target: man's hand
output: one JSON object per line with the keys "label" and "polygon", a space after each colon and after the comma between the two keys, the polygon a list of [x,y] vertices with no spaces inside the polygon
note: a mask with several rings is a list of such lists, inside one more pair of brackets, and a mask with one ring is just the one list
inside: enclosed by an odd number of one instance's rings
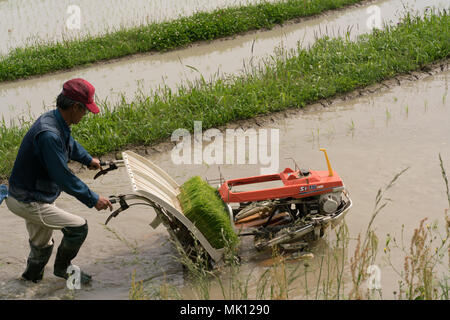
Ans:
{"label": "man's hand", "polygon": [[107,198],[100,196],[96,205],[95,204],[95,208],[99,211],[102,210],[106,210],[109,206],[109,208],[111,212],[113,208],[111,203]]}
{"label": "man's hand", "polygon": [[100,160],[96,158],[93,158],[91,162],[88,167],[91,170],[102,170],[102,168],[100,164]]}

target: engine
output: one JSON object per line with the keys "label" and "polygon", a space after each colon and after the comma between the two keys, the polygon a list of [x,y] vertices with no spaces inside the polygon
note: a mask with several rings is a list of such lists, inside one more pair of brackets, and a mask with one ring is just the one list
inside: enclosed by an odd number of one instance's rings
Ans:
{"label": "engine", "polygon": [[239,208],[233,210],[235,223],[242,223],[254,220],[261,220],[268,225],[272,222],[278,221],[283,218],[284,223],[290,222],[299,219],[310,216],[319,216],[333,215],[339,208],[342,202],[342,191],[298,199],[281,199],[252,202],[240,203]]}

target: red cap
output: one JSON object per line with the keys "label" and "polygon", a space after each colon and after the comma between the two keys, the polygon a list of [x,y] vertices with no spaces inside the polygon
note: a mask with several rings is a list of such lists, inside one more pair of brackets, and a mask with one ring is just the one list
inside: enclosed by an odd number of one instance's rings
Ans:
{"label": "red cap", "polygon": [[87,108],[91,112],[95,114],[99,113],[99,107],[95,104],[94,99],[95,88],[87,81],[80,78],[75,78],[77,79],[72,79],[64,83],[63,88],[62,94],[68,98],[78,102],[82,102]]}

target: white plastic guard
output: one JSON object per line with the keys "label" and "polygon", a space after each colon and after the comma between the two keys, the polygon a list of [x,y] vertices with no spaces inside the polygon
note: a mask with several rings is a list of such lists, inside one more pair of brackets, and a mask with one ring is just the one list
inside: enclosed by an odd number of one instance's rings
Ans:
{"label": "white plastic guard", "polygon": [[[182,212],[181,206],[177,197],[180,192],[180,187],[175,180],[170,177],[167,173],[149,160],[131,151],[126,151],[122,153],[125,166],[133,188],[133,191],[146,198],[150,201],[162,207],[190,230],[214,261],[219,262],[222,258],[224,249],[214,249],[211,245],[199,230],[195,226]],[[155,228],[160,224],[161,220],[157,216],[150,225]]]}

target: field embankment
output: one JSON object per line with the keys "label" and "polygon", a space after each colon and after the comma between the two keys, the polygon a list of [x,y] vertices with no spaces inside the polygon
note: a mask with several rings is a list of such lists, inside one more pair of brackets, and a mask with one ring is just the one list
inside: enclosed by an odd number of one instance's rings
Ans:
{"label": "field embankment", "polygon": [[58,43],[38,44],[33,46],[15,49],[5,56],[0,58],[0,81],[10,81],[48,73],[59,70],[66,70],[74,67],[117,58],[139,53],[165,51],[186,46],[195,42],[211,40],[234,35],[253,30],[266,29],[293,19],[315,15],[325,11],[339,8],[357,3],[364,0],[286,0],[274,3],[264,2],[253,5],[220,9],[209,12],[200,12],[188,17],[183,17],[175,20],[111,32],[101,36],[91,36],[76,40],[70,40]]}

